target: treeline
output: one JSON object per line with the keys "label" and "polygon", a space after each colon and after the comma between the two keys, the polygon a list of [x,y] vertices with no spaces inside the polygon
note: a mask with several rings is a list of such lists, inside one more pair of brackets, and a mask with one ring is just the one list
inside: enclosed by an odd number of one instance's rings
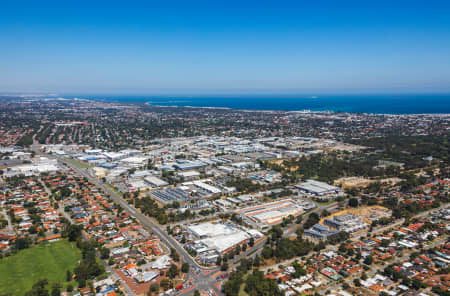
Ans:
{"label": "treeline", "polygon": [[22,137],[17,143],[18,146],[27,147],[31,146],[33,143],[33,139],[30,135],[26,135]]}
{"label": "treeline", "polygon": [[443,204],[448,203],[450,199],[447,195],[439,194],[434,199],[427,202],[423,202],[419,200],[411,200],[407,199],[400,203],[398,198],[394,196],[386,197],[381,201],[377,198],[363,195],[361,199],[361,204],[370,206],[380,204],[387,208],[392,209],[392,217],[396,219],[404,218],[408,218],[416,215],[421,212],[429,210],[440,207],[442,203]]}
{"label": "treeline", "polygon": [[397,206],[393,207],[392,213],[392,217],[397,219],[402,218],[409,218],[421,212],[429,210],[440,207],[441,201],[445,203],[449,203],[449,198],[444,196],[439,196],[434,198],[432,202],[429,204],[416,201],[405,201],[397,204]]}
{"label": "treeline", "polygon": [[[278,260],[285,260],[297,257],[306,256],[311,251],[319,251],[325,248],[326,244],[335,244],[339,242],[347,240],[349,238],[349,234],[345,232],[341,232],[329,237],[326,241],[322,241],[316,244],[308,240],[303,239],[302,236],[303,228],[299,228],[296,239],[292,240],[288,238],[283,237],[283,229],[278,225],[271,229],[269,238],[261,253],[263,259],[268,259],[275,258]],[[315,224],[318,219],[318,215],[313,212],[303,226],[309,226]]]}
{"label": "treeline", "polygon": [[253,267],[257,267],[252,264],[253,261],[248,259],[242,259],[240,264],[235,271],[231,273],[228,280],[223,284],[222,289],[223,293],[227,296],[238,296],[241,288],[242,284],[245,284],[244,291],[250,296],[264,296],[268,295],[275,296],[281,296],[285,294],[279,290],[277,282],[275,280],[264,277],[264,272],[254,269],[249,275],[248,273]]}
{"label": "treeline", "polygon": [[35,136],[37,140],[40,144],[46,144],[46,142],[50,135],[52,131],[52,124],[46,124]]}
{"label": "treeline", "polygon": [[350,143],[371,147],[380,151],[380,155],[388,159],[399,162],[405,163],[405,168],[408,169],[412,168],[423,167],[429,164],[429,162],[424,160],[425,157],[432,156],[441,160],[449,166],[450,160],[450,148],[449,135],[430,135],[426,136],[394,136],[371,138],[353,139],[349,140]]}
{"label": "treeline", "polygon": [[104,266],[97,260],[96,253],[96,242],[83,241],[79,239],[76,246],[82,250],[82,259],[74,270],[74,274],[80,288],[82,288],[86,286],[87,281],[95,278],[99,276],[105,272]]}
{"label": "treeline", "polygon": [[[378,160],[362,155],[339,154],[333,153],[326,155],[318,155],[304,156],[296,160],[287,160],[283,162],[283,167],[271,164],[269,167],[278,171],[286,169],[297,175],[303,179],[316,179],[325,182],[331,182],[342,177],[353,176],[376,177],[381,176],[386,177],[395,176],[399,173],[399,169],[394,167],[389,167],[385,169],[381,168],[375,168],[378,164]],[[297,168],[292,172],[291,168]]]}
{"label": "treeline", "polygon": [[166,224],[168,221],[168,217],[165,213],[165,212],[164,208],[160,208],[156,202],[154,200],[147,196],[144,197],[139,199],[140,198],[135,198],[134,201],[134,205],[141,210],[141,212],[151,217],[155,218],[158,222],[160,224]]}
{"label": "treeline", "polygon": [[257,183],[253,183],[251,180],[242,178],[237,178],[229,180],[226,182],[226,186],[231,187],[235,187],[238,192],[246,193],[250,193],[255,192],[261,190],[261,185]]}
{"label": "treeline", "polygon": [[[181,221],[192,218],[196,216],[196,214],[188,209],[187,211],[174,213],[172,212],[166,213],[166,210],[171,207],[177,208],[177,205],[179,208],[179,203],[173,203],[161,208],[154,200],[147,196],[142,198],[133,198],[134,204],[135,207],[140,209],[144,214],[157,220],[159,224],[163,225],[168,223]],[[205,214],[205,212],[202,213]]]}
{"label": "treeline", "polygon": [[82,235],[83,225],[77,225],[71,224],[65,219],[63,219],[64,226],[61,235],[71,241],[75,241],[77,246],[82,252],[82,260],[78,264],[74,271],[75,278],[80,288],[85,287],[88,280],[91,280],[104,273],[105,269],[103,265],[98,261],[96,256],[97,248],[100,248],[100,243],[93,241],[87,241],[83,240]]}
{"label": "treeline", "polygon": [[291,240],[287,238],[280,238],[273,244],[265,246],[262,252],[262,257],[265,259],[269,259],[275,257],[282,260],[290,259],[299,256],[305,256],[313,249],[315,245],[309,241],[298,238],[294,240]]}
{"label": "treeline", "polygon": [[61,285],[57,283],[53,283],[51,291],[49,295],[48,283],[49,285],[49,283],[47,279],[42,279],[33,284],[33,285],[31,289],[25,293],[25,296],[50,296],[48,295],[55,296],[59,296],[61,293]]}

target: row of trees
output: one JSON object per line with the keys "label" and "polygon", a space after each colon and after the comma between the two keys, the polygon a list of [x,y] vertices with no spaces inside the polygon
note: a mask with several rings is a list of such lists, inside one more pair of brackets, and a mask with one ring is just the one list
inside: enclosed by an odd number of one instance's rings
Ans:
{"label": "row of trees", "polygon": [[48,283],[49,284],[47,279],[43,279],[38,281],[32,286],[31,290],[27,291],[24,296],[50,296],[48,295],[55,296],[60,296],[61,292],[61,285],[56,283],[51,286],[51,291],[49,295]]}
{"label": "row of trees", "polygon": [[85,287],[87,281],[93,279],[98,276],[99,276],[105,272],[104,266],[97,260],[96,253],[96,242],[90,242],[86,241],[78,240],[77,245],[82,251],[82,259],[74,270],[75,277],[78,283],[79,287]]}
{"label": "row of trees", "polygon": [[[77,280],[79,287],[85,287],[87,281],[95,278],[105,272],[105,268],[97,259],[96,253],[98,247],[100,250],[101,257],[105,259],[109,257],[109,250],[105,248],[100,248],[100,245],[96,242],[83,240],[82,235],[83,226],[71,224],[67,219],[63,218],[62,222],[64,223],[61,233],[63,237],[67,238],[70,241],[75,241],[77,246],[82,252],[82,259],[74,270],[75,279]],[[67,275],[68,281],[73,277],[69,270]]]}

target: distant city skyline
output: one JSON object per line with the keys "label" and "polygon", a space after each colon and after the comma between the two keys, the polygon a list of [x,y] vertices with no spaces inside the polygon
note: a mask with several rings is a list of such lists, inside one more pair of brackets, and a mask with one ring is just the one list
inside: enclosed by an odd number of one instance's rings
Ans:
{"label": "distant city skyline", "polygon": [[0,8],[0,93],[14,92],[104,94],[301,94],[390,93],[450,93],[450,21],[448,14],[450,3],[446,1],[379,1],[372,3],[361,1],[182,1],[160,2],[146,1],[119,2],[104,1],[67,3],[60,1],[31,2],[4,1]]}

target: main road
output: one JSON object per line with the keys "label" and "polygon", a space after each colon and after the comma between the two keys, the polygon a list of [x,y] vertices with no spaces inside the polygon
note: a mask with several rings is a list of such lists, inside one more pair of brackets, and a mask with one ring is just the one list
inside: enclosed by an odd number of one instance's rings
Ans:
{"label": "main road", "polygon": [[[197,289],[203,290],[212,289],[216,292],[217,295],[224,295],[214,286],[215,280],[208,275],[215,272],[213,271],[218,271],[218,268],[212,269],[208,269],[200,265],[191,257],[187,251],[157,224],[148,217],[140,212],[141,211],[130,205],[118,194],[96,178],[92,177],[86,170],[78,167],[61,157],[57,157],[57,159],[84,177],[85,177],[93,184],[102,189],[105,193],[109,194],[112,200],[118,204],[131,216],[137,219],[143,226],[152,231],[155,235],[159,237],[162,243],[174,249],[180,254],[182,261],[188,263],[191,267],[195,267],[201,272],[196,273],[192,272],[192,268],[190,270],[188,274],[191,278]],[[202,272],[207,270],[208,274]],[[194,290],[188,293],[193,294]]]}
{"label": "main road", "polygon": [[[223,295],[220,290],[215,287],[216,280],[210,276],[219,270],[218,268],[206,268],[200,265],[190,256],[188,252],[156,223],[137,209],[130,205],[116,192],[112,190],[101,181],[88,173],[86,169],[78,167],[63,157],[56,156],[45,153],[40,150],[40,145],[35,142],[32,146],[32,150],[37,154],[50,158],[56,159],[82,176],[88,179],[90,183],[95,185],[109,195],[113,201],[119,205],[131,216],[135,218],[145,227],[153,232],[160,239],[163,244],[176,250],[180,254],[182,261],[188,263],[191,267],[195,267],[201,272],[194,273],[191,268],[188,274],[195,284],[196,288],[206,290],[213,289],[217,295]],[[193,291],[189,293],[190,295]]]}

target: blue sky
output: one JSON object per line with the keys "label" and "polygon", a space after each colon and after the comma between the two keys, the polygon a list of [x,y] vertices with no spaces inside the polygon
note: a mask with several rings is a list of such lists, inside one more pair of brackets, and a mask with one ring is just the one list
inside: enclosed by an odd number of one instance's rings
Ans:
{"label": "blue sky", "polygon": [[321,93],[450,92],[450,1],[268,1],[35,1],[10,1],[2,0],[0,6],[0,92],[140,93],[145,94],[164,93]]}

